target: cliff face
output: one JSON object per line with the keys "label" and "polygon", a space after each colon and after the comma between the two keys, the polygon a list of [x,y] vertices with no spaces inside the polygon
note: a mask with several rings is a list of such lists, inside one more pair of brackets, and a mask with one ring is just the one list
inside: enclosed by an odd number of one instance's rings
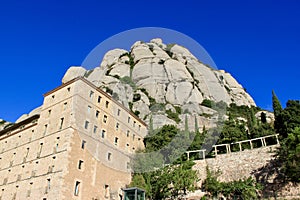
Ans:
{"label": "cliff face", "polygon": [[112,94],[113,97],[121,102],[148,123],[151,115],[153,119],[154,127],[159,127],[165,124],[175,124],[179,122],[179,127],[183,127],[183,123],[186,113],[189,122],[194,121],[195,116],[200,125],[205,125],[209,128],[214,121],[212,116],[216,110],[199,105],[206,99],[215,102],[219,102],[223,101],[227,104],[234,103],[238,105],[256,106],[252,98],[236,80],[228,73],[223,70],[215,70],[202,63],[185,48],[175,44],[169,45],[163,44],[160,39],[154,39],[147,43],[137,41],[131,48],[129,52],[122,49],[115,49],[106,53],[100,66],[90,70],[86,70],[81,67],[71,67],[66,73],[63,78],[63,83],[68,81],[78,76],[83,76],[96,85],[101,88]]}

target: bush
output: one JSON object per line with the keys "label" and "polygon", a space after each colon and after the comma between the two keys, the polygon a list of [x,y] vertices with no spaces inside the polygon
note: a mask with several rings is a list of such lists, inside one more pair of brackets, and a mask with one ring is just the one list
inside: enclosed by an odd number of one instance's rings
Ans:
{"label": "bush", "polygon": [[179,123],[181,121],[179,117],[178,113],[173,113],[170,109],[166,111],[167,117],[173,120],[177,123]]}
{"label": "bush", "polygon": [[212,108],[213,104],[213,101],[208,99],[204,99],[201,104],[203,106],[210,108]]}

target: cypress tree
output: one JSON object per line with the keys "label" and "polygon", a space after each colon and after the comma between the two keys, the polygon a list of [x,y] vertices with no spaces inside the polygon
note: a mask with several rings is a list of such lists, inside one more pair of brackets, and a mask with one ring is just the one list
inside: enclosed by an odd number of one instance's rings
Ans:
{"label": "cypress tree", "polygon": [[282,111],[282,107],[280,102],[277,97],[273,89],[272,94],[272,101],[273,109],[275,117],[275,118],[279,116],[280,115]]}

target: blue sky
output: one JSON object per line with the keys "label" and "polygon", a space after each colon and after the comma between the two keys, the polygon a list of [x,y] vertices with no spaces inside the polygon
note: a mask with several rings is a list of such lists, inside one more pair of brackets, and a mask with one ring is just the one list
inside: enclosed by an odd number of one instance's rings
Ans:
{"label": "blue sky", "polygon": [[260,107],[271,110],[271,92],[273,88],[283,105],[290,99],[299,99],[300,55],[300,2],[296,0],[233,1],[211,0],[160,1],[156,0],[148,1],[135,0],[127,1],[101,1],[97,0],[75,1],[57,1],[53,0],[35,1],[13,1],[2,1],[0,5],[0,38],[1,92],[0,117],[9,121],[15,121],[21,114],[25,113],[42,104],[43,98],[42,94],[60,85],[62,77],[69,66],[80,65],[91,50],[104,40],[120,32],[139,27],[162,27],[175,30],[187,35],[202,45],[210,55],[220,70],[224,69],[232,74],[248,91]]}

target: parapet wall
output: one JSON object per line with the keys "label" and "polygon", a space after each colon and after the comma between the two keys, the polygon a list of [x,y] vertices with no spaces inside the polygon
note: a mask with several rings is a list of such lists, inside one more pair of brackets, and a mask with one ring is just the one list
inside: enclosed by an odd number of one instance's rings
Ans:
{"label": "parapet wall", "polygon": [[[206,177],[206,167],[208,167],[211,171],[215,172],[219,171],[218,180],[226,182],[247,178],[251,176],[255,179],[254,173],[260,170],[259,169],[267,166],[274,158],[275,152],[279,145],[274,145],[250,150],[245,150],[238,152],[217,155],[215,158],[208,158],[203,160],[199,160],[195,161],[194,170],[197,170],[200,180],[198,185],[200,188],[202,184]],[[268,183],[274,184],[274,188],[276,188],[273,192],[269,193],[271,198],[274,192],[274,196],[281,197],[285,199],[300,199],[300,186],[294,186],[288,182],[282,187],[273,183],[272,177],[268,180]]]}
{"label": "parapet wall", "polygon": [[278,146],[276,145],[250,150],[246,150],[238,152],[217,155],[216,158],[207,158],[209,159],[195,161],[194,169],[198,171],[199,177],[202,181],[206,179],[206,167],[208,166],[211,171],[220,172],[219,180],[227,182],[240,179],[245,177],[246,178],[250,176],[256,170],[264,166],[272,159],[274,155],[274,151]]}

